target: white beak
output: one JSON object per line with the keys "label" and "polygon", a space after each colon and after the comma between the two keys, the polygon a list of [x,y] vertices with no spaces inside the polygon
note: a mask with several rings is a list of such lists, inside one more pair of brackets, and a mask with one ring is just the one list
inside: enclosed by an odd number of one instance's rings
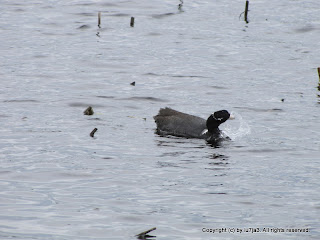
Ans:
{"label": "white beak", "polygon": [[207,133],[208,131],[208,129],[204,129],[201,133],[201,135],[203,135]]}
{"label": "white beak", "polygon": [[232,114],[230,114],[229,120],[234,120],[235,118],[236,117]]}

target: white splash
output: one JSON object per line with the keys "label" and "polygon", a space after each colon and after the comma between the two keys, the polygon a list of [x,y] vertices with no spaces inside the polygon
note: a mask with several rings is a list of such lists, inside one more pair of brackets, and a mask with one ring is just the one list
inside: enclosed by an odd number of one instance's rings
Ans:
{"label": "white splash", "polygon": [[[233,140],[243,137],[250,134],[251,133],[251,129],[247,122],[244,120],[240,114],[234,112],[230,113],[236,118],[232,120],[229,120],[225,123],[221,125],[221,130],[229,137]],[[238,128],[237,126],[238,124]]]}

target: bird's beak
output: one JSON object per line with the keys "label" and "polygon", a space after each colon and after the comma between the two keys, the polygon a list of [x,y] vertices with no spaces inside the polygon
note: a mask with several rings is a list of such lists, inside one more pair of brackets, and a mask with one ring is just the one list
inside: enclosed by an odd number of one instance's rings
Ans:
{"label": "bird's beak", "polygon": [[208,131],[208,129],[204,129],[201,133],[201,135],[205,135]]}

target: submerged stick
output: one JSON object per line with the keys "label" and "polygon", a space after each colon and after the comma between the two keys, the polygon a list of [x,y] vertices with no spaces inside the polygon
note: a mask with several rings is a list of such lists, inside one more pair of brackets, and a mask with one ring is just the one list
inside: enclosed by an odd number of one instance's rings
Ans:
{"label": "submerged stick", "polygon": [[318,67],[318,72],[319,80],[318,89],[320,92],[320,67]]}
{"label": "submerged stick", "polygon": [[244,19],[246,23],[249,23],[248,19],[248,15],[249,1],[247,0],[246,2],[244,15]]}
{"label": "submerged stick", "polygon": [[101,12],[98,12],[98,26],[100,29],[101,21]]}
{"label": "submerged stick", "polygon": [[157,229],[156,228],[155,226],[154,228],[152,228],[146,231],[140,233],[135,236],[139,239],[145,239],[148,233]]}
{"label": "submerged stick", "polygon": [[94,128],[90,134],[91,137],[94,137],[95,132],[99,129],[95,128]]}
{"label": "submerged stick", "polygon": [[131,17],[130,24],[131,27],[134,27],[134,17]]}

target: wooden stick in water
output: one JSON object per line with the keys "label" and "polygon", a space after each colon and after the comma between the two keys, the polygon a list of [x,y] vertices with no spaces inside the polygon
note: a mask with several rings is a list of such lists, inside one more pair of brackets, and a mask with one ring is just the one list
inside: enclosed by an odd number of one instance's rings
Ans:
{"label": "wooden stick in water", "polygon": [[150,232],[156,230],[156,227],[152,228],[146,231],[140,233],[135,236],[138,237],[140,239],[145,239],[146,235]]}
{"label": "wooden stick in water", "polygon": [[248,19],[248,15],[249,1],[247,0],[246,2],[244,15],[244,19],[246,23],[249,23]]}
{"label": "wooden stick in water", "polygon": [[94,137],[95,132],[99,129],[95,128],[94,128],[90,134],[91,137]]}
{"label": "wooden stick in water", "polygon": [[100,29],[101,21],[101,12],[98,12],[98,26]]}
{"label": "wooden stick in water", "polygon": [[[319,78],[318,89],[320,92],[320,67],[318,67],[318,74]],[[320,95],[319,94],[319,96],[320,96]]]}
{"label": "wooden stick in water", "polygon": [[134,17],[131,17],[130,26],[133,27],[134,27]]}

